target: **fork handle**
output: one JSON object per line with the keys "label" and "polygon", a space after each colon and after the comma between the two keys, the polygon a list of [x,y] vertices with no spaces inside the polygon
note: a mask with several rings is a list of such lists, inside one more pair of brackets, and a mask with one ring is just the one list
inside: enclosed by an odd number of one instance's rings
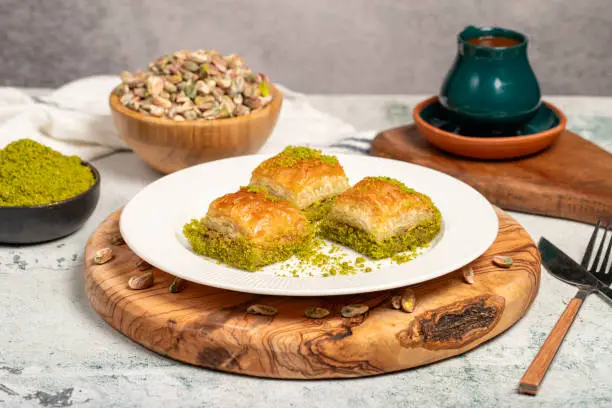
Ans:
{"label": "fork handle", "polygon": [[588,293],[585,291],[580,290],[576,296],[568,304],[552,330],[520,381],[519,392],[525,394],[536,395],[545,375],[559,348],[573,322],[582,304],[584,299]]}

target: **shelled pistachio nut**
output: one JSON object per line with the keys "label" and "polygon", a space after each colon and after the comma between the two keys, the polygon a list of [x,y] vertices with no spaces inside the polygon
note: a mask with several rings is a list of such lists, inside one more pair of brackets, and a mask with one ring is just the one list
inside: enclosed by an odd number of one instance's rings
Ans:
{"label": "shelled pistachio nut", "polygon": [[113,257],[113,253],[112,249],[107,247],[99,250],[95,253],[93,261],[95,264],[100,265],[104,264],[110,261]]}
{"label": "shelled pistachio nut", "polygon": [[319,319],[324,318],[330,315],[330,311],[326,308],[318,307],[312,306],[314,307],[309,307],[304,311],[304,315],[307,317],[314,319]]}
{"label": "shelled pistachio nut", "polygon": [[513,264],[513,260],[511,257],[507,256],[494,256],[492,260],[492,262],[496,265],[500,267],[506,268],[510,268]]}
{"label": "shelled pistachio nut", "polygon": [[360,304],[351,304],[353,305],[348,305],[343,307],[341,310],[341,314],[343,317],[350,318],[359,316],[365,314],[369,309],[370,308],[366,305]]}
{"label": "shelled pistachio nut", "polygon": [[252,305],[247,308],[247,312],[251,314],[258,315],[271,316],[276,315],[278,311],[275,307],[267,305],[257,304],[253,304],[255,305]]}
{"label": "shelled pistachio nut", "polygon": [[178,293],[182,292],[185,288],[187,283],[187,281],[181,278],[178,277],[177,276],[169,287],[169,292],[174,293]]}
{"label": "shelled pistachio nut", "polygon": [[154,277],[153,272],[147,272],[140,275],[133,276],[129,279],[128,284],[129,288],[133,290],[140,290],[149,288],[153,286],[154,282]]}

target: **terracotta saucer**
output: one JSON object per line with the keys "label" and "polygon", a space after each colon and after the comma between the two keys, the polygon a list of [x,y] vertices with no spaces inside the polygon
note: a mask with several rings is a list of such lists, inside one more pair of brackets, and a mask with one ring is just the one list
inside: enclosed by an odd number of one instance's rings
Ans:
{"label": "terracotta saucer", "polygon": [[418,104],[413,111],[413,117],[416,125],[422,135],[431,143],[442,150],[461,156],[480,159],[508,159],[521,157],[533,154],[543,150],[550,146],[566,127],[566,116],[557,108],[548,102],[544,102],[533,119],[515,133],[507,135],[491,134],[481,134],[475,135],[455,124],[440,104],[437,97],[432,97]]}

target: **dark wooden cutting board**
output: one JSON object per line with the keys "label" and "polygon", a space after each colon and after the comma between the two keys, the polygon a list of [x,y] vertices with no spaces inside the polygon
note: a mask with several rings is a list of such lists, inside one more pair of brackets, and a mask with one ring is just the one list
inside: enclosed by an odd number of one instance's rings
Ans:
{"label": "dark wooden cutting board", "polygon": [[478,190],[494,204],[503,209],[593,223],[599,218],[612,220],[612,155],[592,143],[569,131],[565,131],[551,147],[542,153],[525,158],[501,161],[483,161],[455,156],[439,150],[424,139],[413,125],[382,131],[372,142],[370,153],[373,155],[401,160],[435,169],[460,179]]}

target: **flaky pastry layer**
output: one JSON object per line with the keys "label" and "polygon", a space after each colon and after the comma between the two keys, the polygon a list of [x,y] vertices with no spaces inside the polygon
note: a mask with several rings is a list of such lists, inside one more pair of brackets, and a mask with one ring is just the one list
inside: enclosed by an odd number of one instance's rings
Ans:
{"label": "flaky pastry layer", "polygon": [[372,236],[376,241],[381,241],[393,236],[401,234],[422,223],[432,218],[439,212],[429,197],[408,188],[396,180],[384,177],[366,177],[354,186],[338,196],[327,219],[349,225],[364,231]]}
{"label": "flaky pastry layer", "polygon": [[252,173],[250,185],[264,187],[273,195],[287,199],[299,208],[303,209],[315,203],[337,195],[349,188],[349,183],[342,167],[334,156],[322,155],[318,150],[301,147],[290,147],[277,155],[261,163]]}
{"label": "flaky pastry layer", "polygon": [[203,221],[205,227],[218,232],[232,239],[242,237],[255,244],[260,245],[268,244],[273,245],[284,243],[307,235],[309,231],[309,223],[301,211],[288,201],[270,195],[265,191],[250,187],[243,187],[237,192],[225,195],[213,201],[210,206],[207,214]]}

